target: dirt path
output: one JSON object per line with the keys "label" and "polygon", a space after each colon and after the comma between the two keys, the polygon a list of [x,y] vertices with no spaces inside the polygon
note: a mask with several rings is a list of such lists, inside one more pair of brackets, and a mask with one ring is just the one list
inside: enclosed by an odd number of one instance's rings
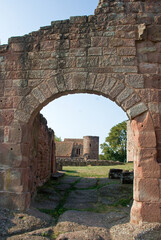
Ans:
{"label": "dirt path", "polygon": [[67,240],[125,240],[140,239],[153,240],[161,240],[161,226],[158,224],[145,225],[140,228],[133,226],[128,223],[132,196],[132,185],[120,184],[119,180],[113,180],[106,178],[90,178],[68,177],[64,177],[56,181],[52,180],[39,189],[37,196],[31,209],[25,213],[18,213],[5,210],[0,210],[0,239],[5,240],[20,240],[27,239],[42,240],[46,239]]}

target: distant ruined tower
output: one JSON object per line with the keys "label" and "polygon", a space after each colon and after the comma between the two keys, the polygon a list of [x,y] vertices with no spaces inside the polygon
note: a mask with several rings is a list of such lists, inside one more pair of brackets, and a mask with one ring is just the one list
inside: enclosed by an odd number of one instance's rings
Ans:
{"label": "distant ruined tower", "polygon": [[84,158],[86,156],[90,159],[99,159],[99,137],[95,136],[84,136],[83,139],[83,154]]}

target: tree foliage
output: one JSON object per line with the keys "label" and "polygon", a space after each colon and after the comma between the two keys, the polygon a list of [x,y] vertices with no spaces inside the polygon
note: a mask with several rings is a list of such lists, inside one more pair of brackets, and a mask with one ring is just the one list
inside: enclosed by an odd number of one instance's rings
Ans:
{"label": "tree foliage", "polygon": [[106,137],[105,141],[102,145],[101,143],[102,154],[100,155],[100,159],[111,160],[123,162],[127,161],[126,160],[126,154],[127,136],[127,123],[126,121],[122,121],[124,122],[118,124],[111,128],[110,132],[108,137]]}
{"label": "tree foliage", "polygon": [[55,134],[55,141],[57,142],[61,142],[62,141],[61,137],[57,137]]}

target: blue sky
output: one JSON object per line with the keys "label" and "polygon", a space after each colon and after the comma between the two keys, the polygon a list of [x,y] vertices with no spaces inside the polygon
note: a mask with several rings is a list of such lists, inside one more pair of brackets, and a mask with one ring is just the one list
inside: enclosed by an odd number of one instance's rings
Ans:
{"label": "blue sky", "polygon": [[[46,106],[42,111],[48,122],[48,126],[52,128],[55,131],[56,135],[62,138],[81,138],[86,135],[99,136],[100,138],[100,143],[103,143],[111,128],[118,123],[128,119],[124,111],[113,102],[103,97],[95,95],[85,94],[75,94],[66,96],[65,96],[55,100]],[[42,26],[50,25],[51,21],[67,19],[72,16],[92,15],[98,4],[98,0],[23,0],[0,0],[1,11],[0,18],[0,38],[1,44],[6,44],[9,37],[16,36],[20,36],[39,29]]]}

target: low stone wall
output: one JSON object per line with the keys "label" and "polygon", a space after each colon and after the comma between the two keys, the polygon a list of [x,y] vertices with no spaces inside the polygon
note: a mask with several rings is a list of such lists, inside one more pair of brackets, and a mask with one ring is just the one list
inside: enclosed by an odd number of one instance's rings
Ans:
{"label": "low stone wall", "polygon": [[109,166],[118,165],[122,165],[125,163],[117,162],[119,161],[105,160],[92,159],[84,160],[83,158],[79,159],[81,158],[56,158],[56,161],[58,170],[61,170],[62,166],[89,166],[87,165],[96,166]]}

